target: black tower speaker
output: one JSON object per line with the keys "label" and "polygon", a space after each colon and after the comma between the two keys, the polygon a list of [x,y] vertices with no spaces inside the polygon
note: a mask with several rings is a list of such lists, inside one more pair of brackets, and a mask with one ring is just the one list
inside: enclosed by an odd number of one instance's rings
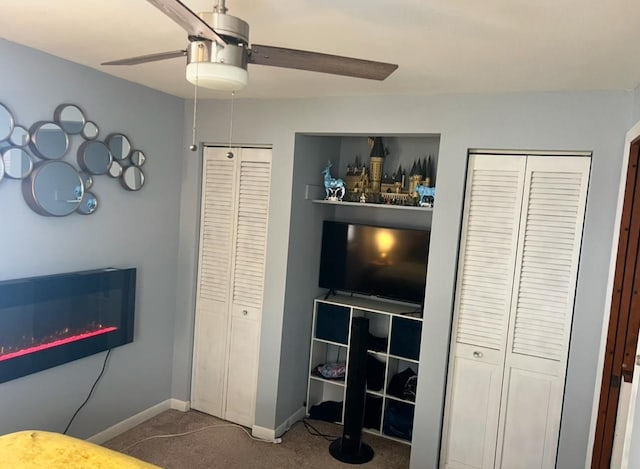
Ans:
{"label": "black tower speaker", "polygon": [[342,462],[352,464],[361,464],[369,462],[374,456],[373,449],[361,440],[364,417],[366,390],[366,370],[368,341],[369,319],[361,317],[352,318],[349,357],[349,363],[347,383],[343,437],[330,444],[330,455]]}

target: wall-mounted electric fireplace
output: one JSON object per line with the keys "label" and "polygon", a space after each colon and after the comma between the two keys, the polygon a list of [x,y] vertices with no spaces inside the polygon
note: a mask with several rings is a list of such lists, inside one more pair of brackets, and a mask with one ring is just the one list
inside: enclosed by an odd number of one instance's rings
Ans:
{"label": "wall-mounted electric fireplace", "polygon": [[136,269],[104,269],[30,278],[0,282],[0,383],[43,370],[131,342],[133,338],[135,303]]}

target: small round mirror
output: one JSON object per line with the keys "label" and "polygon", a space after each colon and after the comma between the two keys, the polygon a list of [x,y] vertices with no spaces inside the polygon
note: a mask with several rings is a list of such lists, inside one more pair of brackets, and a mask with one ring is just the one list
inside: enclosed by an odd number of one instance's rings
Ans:
{"label": "small round mirror", "polygon": [[117,160],[113,160],[108,170],[108,175],[112,177],[113,178],[117,178],[121,176],[123,172],[123,167]]}
{"label": "small round mirror", "polygon": [[138,150],[134,150],[131,154],[130,158],[133,165],[140,167],[144,164],[146,160],[146,156],[145,155],[142,151]]}
{"label": "small round mirror", "polygon": [[10,147],[2,151],[2,159],[7,177],[14,179],[23,179],[29,175],[33,168],[33,162],[29,154],[22,148]]}
{"label": "small round mirror", "polygon": [[24,127],[20,125],[15,125],[9,139],[11,145],[18,147],[24,147],[28,144],[30,140],[29,131]]}
{"label": "small round mirror", "polygon": [[98,137],[99,133],[99,129],[96,123],[91,121],[87,121],[84,125],[82,132],[82,137],[86,140],[94,140]]}
{"label": "small round mirror", "polygon": [[129,157],[131,150],[131,144],[127,136],[117,133],[108,136],[106,142],[115,160],[123,160]]}
{"label": "small round mirror", "polygon": [[77,212],[84,215],[88,215],[93,214],[96,210],[98,206],[98,201],[95,195],[91,192],[85,192],[81,202],[77,209]]}
{"label": "small round mirror", "polygon": [[47,159],[59,159],[63,157],[69,148],[69,139],[67,134],[58,124],[51,122],[38,122],[31,127],[30,132],[30,141],[29,145],[34,154],[40,158]]}
{"label": "small round mirror", "polygon": [[83,171],[79,173],[81,178],[83,182],[83,185],[85,189],[86,190],[90,189],[93,185],[93,176],[90,174],[84,171]]}
{"label": "small round mirror", "polygon": [[78,163],[83,170],[93,175],[99,175],[107,173],[113,159],[108,147],[102,141],[86,141],[78,148]]}
{"label": "small round mirror", "polygon": [[120,180],[124,188],[131,191],[137,191],[141,189],[144,184],[145,180],[144,174],[141,169],[135,166],[131,166],[125,169]]}
{"label": "small round mirror", "polygon": [[54,120],[69,134],[73,135],[81,133],[84,127],[86,119],[82,110],[78,106],[71,104],[60,104],[54,112]]}
{"label": "small round mirror", "polygon": [[7,107],[0,103],[0,141],[8,139],[12,132],[14,125],[14,120],[13,116]]}
{"label": "small round mirror", "polygon": [[32,209],[40,214],[50,216],[65,216],[74,212],[83,200],[84,188],[81,177],[74,167],[63,161],[47,161],[37,165],[29,177],[22,181],[22,190],[25,200]]}

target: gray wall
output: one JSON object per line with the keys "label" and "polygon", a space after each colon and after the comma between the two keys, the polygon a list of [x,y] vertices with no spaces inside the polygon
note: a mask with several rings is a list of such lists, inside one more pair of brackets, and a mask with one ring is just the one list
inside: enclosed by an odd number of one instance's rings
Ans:
{"label": "gray wall", "polygon": [[[558,459],[559,469],[582,467],[585,461],[598,353],[603,316],[611,240],[624,138],[631,114],[632,96],[627,92],[581,92],[466,96],[334,98],[291,100],[236,100],[234,142],[273,144],[274,158],[270,221],[256,420],[257,425],[273,428],[280,424],[275,409],[295,409],[300,403],[283,401],[300,398],[280,389],[290,384],[279,379],[284,370],[295,365],[299,355],[308,355],[308,344],[297,341],[296,349],[283,349],[282,331],[292,330],[286,322],[296,317],[285,308],[285,291],[298,288],[296,277],[287,277],[295,133],[360,134],[441,134],[438,167],[438,197],[433,219],[421,365],[414,431],[415,444],[412,448],[412,468],[435,468],[438,455],[460,222],[467,151],[471,148],[501,148],[555,150],[593,150],[592,182],[590,187],[576,300],[576,310],[571,345]],[[193,154],[184,153],[178,296],[184,300],[180,312],[184,331],[176,331],[174,370],[174,396],[180,398],[188,397],[189,352],[192,345],[189,330],[193,323],[193,276],[196,258],[197,186],[199,178],[199,164]],[[210,101],[199,103],[199,140],[225,142],[228,129],[228,101]]]}
{"label": "gray wall", "polygon": [[632,100],[633,98],[632,113],[631,122],[630,126],[635,124],[636,122],[640,121],[640,85],[633,90]]}
{"label": "gray wall", "polygon": [[311,329],[311,311],[309,307],[310,301],[322,292],[318,287],[318,276],[321,244],[322,220],[333,218],[334,207],[315,204],[305,198],[306,184],[317,184],[322,170],[327,165],[327,156],[339,152],[340,139],[336,137],[303,136],[297,135],[295,141],[295,156],[291,211],[292,224],[289,236],[287,275],[287,285],[295,284],[297,288],[288,288],[286,292],[280,361],[289,364],[286,368],[280,368],[276,417],[276,423],[284,422],[301,407],[306,399],[307,377],[309,362],[308,354],[298,353],[291,355],[291,351],[297,351],[309,348]]}
{"label": "gray wall", "polygon": [[[0,83],[0,101],[12,109],[20,124],[29,125],[38,120],[51,119],[56,105],[67,102],[78,104],[100,127],[102,139],[110,132],[121,131],[129,135],[134,144],[149,156],[146,166],[147,184],[139,193],[123,191],[118,182],[106,176],[97,177],[94,189],[100,203],[99,211],[88,217],[74,214],[63,218],[42,217],[31,211],[23,201],[20,182],[6,179],[0,182],[0,244],[3,248],[0,264],[0,280],[112,266],[138,268],[137,312],[134,343],[114,349],[105,374],[92,399],[78,416],[70,434],[87,437],[171,397],[171,369],[181,174],[183,107],[182,100],[0,39],[0,56],[4,65]],[[0,434],[23,429],[39,429],[62,431],[72,414],[85,398],[102,365],[102,353],[0,385]],[[71,162],[72,154],[64,158]]]}

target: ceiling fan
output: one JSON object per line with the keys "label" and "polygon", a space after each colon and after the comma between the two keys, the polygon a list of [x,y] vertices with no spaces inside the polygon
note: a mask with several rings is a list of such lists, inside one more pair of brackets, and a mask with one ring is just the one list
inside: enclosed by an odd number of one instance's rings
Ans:
{"label": "ceiling fan", "polygon": [[242,19],[226,14],[225,0],[217,0],[213,11],[196,14],[179,0],[147,0],[187,31],[189,42],[187,49],[153,54],[106,62],[101,65],[132,65],[186,56],[187,60],[186,77],[188,81],[198,86],[219,90],[235,91],[244,87],[248,82],[247,64],[265,65],[312,71],[368,79],[385,80],[399,65],[299,50],[256,44],[249,45],[249,25]]}

